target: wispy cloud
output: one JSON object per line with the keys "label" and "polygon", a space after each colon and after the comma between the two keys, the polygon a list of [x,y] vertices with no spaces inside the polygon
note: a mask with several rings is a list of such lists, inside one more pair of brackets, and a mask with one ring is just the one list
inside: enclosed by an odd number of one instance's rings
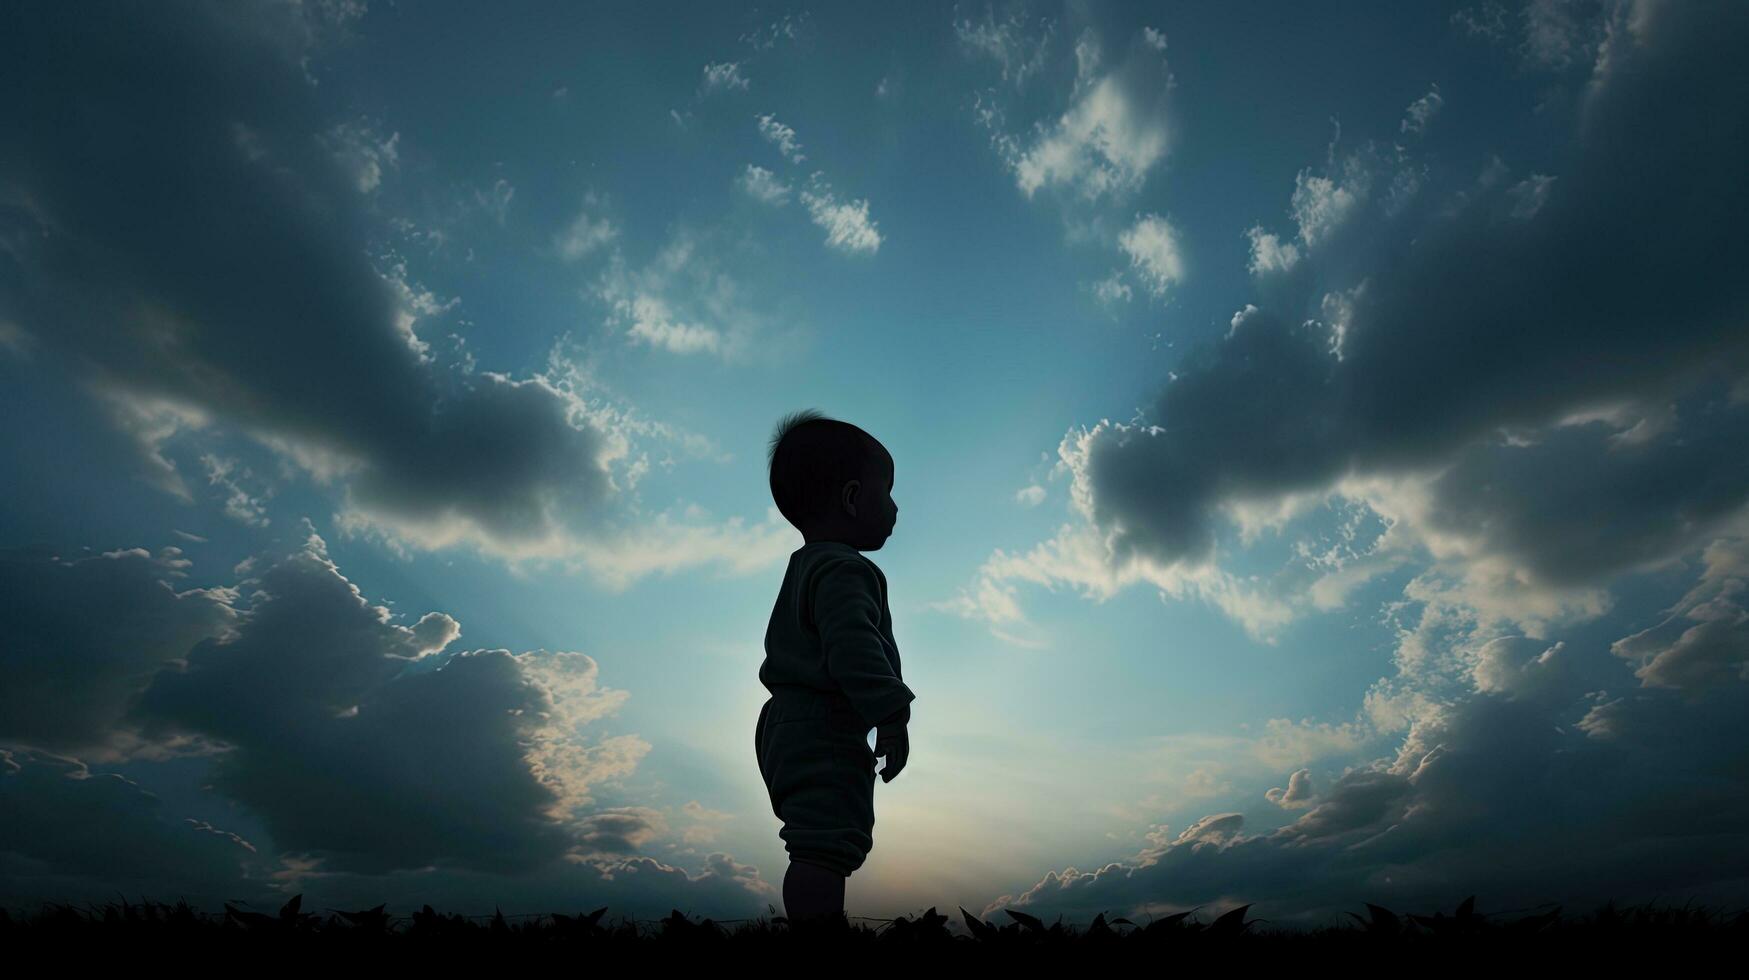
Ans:
{"label": "wispy cloud", "polygon": [[801,148],[794,129],[778,121],[773,115],[765,114],[756,117],[759,132],[767,141],[772,143],[790,162],[799,164],[807,158],[800,152]]}

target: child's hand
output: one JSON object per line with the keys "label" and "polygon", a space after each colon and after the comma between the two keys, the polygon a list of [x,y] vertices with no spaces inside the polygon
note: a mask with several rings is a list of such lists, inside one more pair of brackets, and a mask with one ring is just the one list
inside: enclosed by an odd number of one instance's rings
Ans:
{"label": "child's hand", "polygon": [[886,763],[880,774],[883,782],[889,782],[899,774],[907,763],[909,747],[907,726],[902,722],[878,727],[874,752],[877,757],[885,757]]}

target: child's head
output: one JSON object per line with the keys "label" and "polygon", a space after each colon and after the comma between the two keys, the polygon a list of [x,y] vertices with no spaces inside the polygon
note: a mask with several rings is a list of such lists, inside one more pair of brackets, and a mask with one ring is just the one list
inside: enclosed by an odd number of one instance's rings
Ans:
{"label": "child's head", "polygon": [[769,446],[769,480],[773,498],[780,512],[810,541],[838,540],[860,550],[878,550],[892,532],[898,510],[890,495],[894,482],[894,461],[883,445],[861,428],[808,409],[785,416],[775,427]]}

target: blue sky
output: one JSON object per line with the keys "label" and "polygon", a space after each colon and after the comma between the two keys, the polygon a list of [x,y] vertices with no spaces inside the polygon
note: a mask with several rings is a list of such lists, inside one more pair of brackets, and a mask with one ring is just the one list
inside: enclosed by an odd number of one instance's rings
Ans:
{"label": "blue sky", "polygon": [[[914,703],[911,765],[878,793],[876,847],[848,889],[851,914],[1008,905],[1083,918],[1248,902],[1286,922],[1355,906],[1740,895],[1749,789],[1744,773],[1749,382],[1743,254],[1744,15],[1724,4],[1485,3],[805,6],[305,3],[9,10],[1,78],[22,108],[0,141],[0,544],[11,595],[3,615],[0,814],[0,893],[6,901],[130,891],[490,906],[593,904],[753,915],[776,901],[785,858],[751,752],[763,631],[788,555],[802,540],[772,506],[763,469],[772,424],[803,406],[858,423],[893,452],[902,522],[879,553]],[[95,833],[117,843],[107,859],[81,851]]]}

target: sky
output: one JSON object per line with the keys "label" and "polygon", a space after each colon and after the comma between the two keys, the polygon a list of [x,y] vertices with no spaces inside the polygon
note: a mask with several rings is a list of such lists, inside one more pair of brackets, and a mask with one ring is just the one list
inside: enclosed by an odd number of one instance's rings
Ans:
{"label": "sky", "polygon": [[856,423],[889,447],[903,520],[878,552],[913,702],[910,763],[877,793],[875,847],[846,890],[850,915],[1013,908],[1075,920],[1243,905],[1279,924],[1322,924],[1363,902],[1430,912],[1476,894],[1479,910],[1650,900],[1732,902],[1749,891],[1749,463],[1749,185],[1749,8],[1730,3],[1182,4],[465,4],[280,2],[5,6],[0,20],[0,754],[0,905],[127,896],[371,906],[754,916],[778,910],[786,856],[752,750],[764,630],[797,533],[772,505],[765,466],[772,425],[802,407]]}

